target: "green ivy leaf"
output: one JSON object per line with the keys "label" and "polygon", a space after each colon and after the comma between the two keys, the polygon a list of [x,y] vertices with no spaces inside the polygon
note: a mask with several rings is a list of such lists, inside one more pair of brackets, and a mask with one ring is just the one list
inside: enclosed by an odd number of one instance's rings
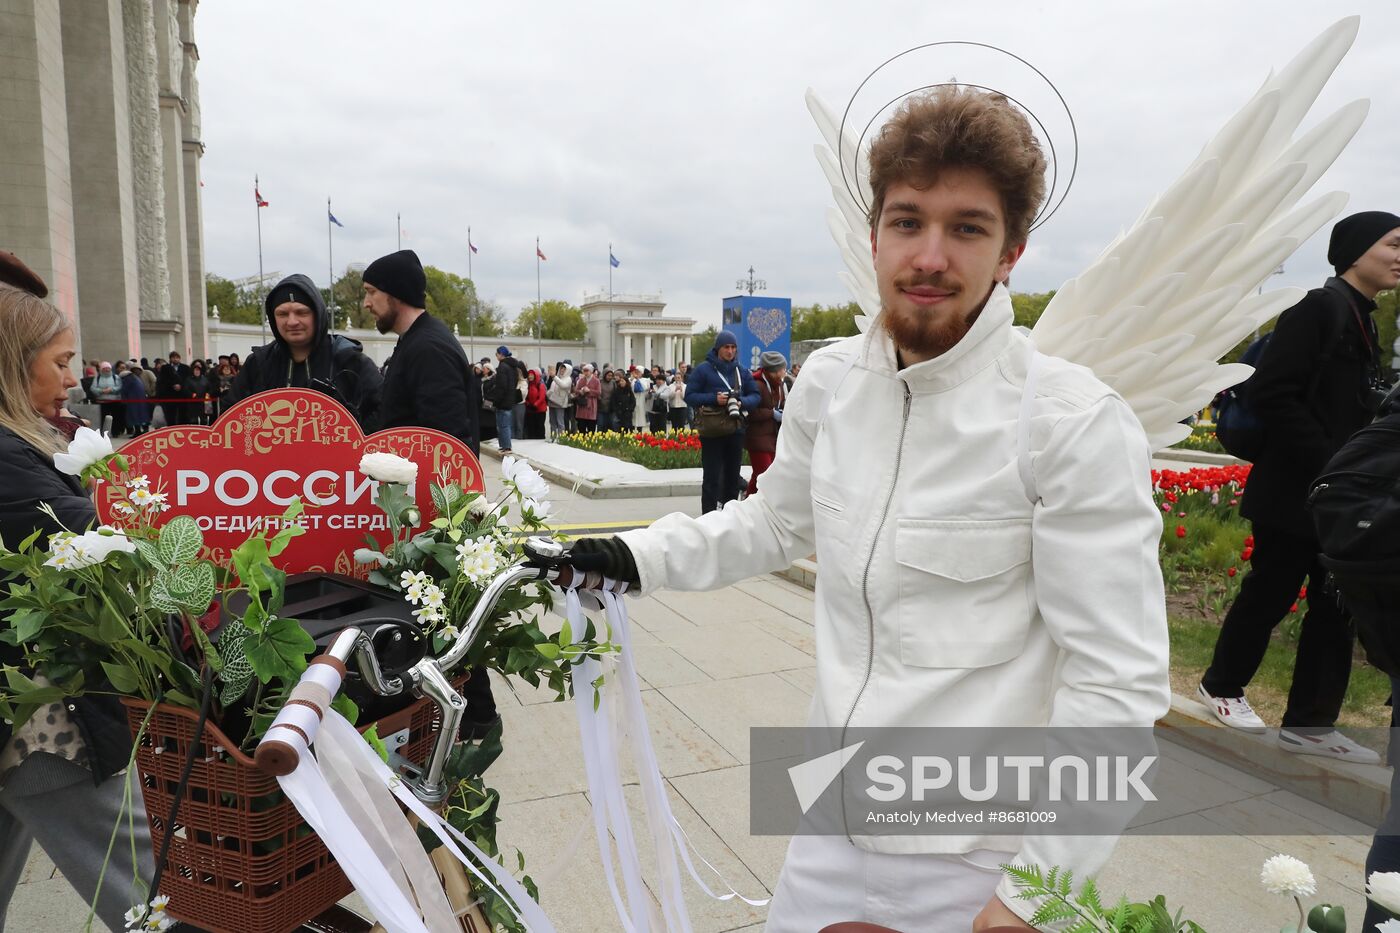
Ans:
{"label": "green ivy leaf", "polygon": [[267,683],[276,677],[289,681],[295,680],[307,667],[307,656],[315,650],[314,640],[297,621],[275,617],[268,620],[261,631],[251,634],[246,643],[246,655],[255,673],[262,682]]}
{"label": "green ivy leaf", "polygon": [[354,725],[358,719],[359,713],[358,705],[345,693],[341,692],[334,697],[331,704],[331,708],[342,715],[347,721]]}
{"label": "green ivy leaf", "polygon": [[171,571],[166,584],[169,598],[191,614],[200,615],[207,611],[214,598],[216,590],[215,576],[213,566],[206,563],[179,565]]}
{"label": "green ivy leaf", "polygon": [[185,515],[173,518],[161,528],[158,541],[158,553],[165,564],[187,563],[197,558],[203,546],[203,537],[193,517]]}
{"label": "green ivy leaf", "polygon": [[367,742],[374,750],[381,760],[387,765],[389,761],[389,753],[384,743],[377,733],[377,724],[374,724],[362,734]]}

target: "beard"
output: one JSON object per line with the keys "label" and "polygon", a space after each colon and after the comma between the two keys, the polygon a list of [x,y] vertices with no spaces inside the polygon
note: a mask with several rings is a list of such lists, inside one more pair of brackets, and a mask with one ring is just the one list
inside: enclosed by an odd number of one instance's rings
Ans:
{"label": "beard", "polygon": [[386,334],[392,331],[397,320],[398,315],[396,310],[391,308],[382,316],[374,313],[376,329],[381,334]]}
{"label": "beard", "polygon": [[[977,319],[991,293],[989,288],[987,295],[965,314],[954,313],[950,315],[921,311],[917,309],[897,306],[884,308],[880,318],[881,324],[898,349],[926,358],[937,357],[951,350],[969,331]],[[899,281],[895,283],[896,288],[927,286],[942,288],[950,286],[939,277],[935,276],[925,279]]]}

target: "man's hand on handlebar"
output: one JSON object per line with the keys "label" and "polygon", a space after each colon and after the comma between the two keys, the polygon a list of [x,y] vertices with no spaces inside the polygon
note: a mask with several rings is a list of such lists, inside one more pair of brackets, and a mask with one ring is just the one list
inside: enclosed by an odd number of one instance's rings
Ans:
{"label": "man's hand on handlebar", "polygon": [[573,544],[566,558],[567,562],[580,571],[600,573],[606,577],[623,582],[635,587],[640,585],[638,569],[632,552],[620,539],[613,537],[581,538]]}

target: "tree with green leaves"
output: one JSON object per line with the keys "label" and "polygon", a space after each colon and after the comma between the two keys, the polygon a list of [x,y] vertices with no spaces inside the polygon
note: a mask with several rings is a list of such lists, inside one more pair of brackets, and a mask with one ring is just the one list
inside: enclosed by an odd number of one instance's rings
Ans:
{"label": "tree with green leaves", "polygon": [[587,330],[586,322],[580,309],[561,299],[550,299],[532,303],[521,311],[509,328],[509,333],[513,335],[535,337],[552,340],[577,341],[583,338]]}
{"label": "tree with green leaves", "polygon": [[712,348],[718,333],[718,327],[712,324],[705,329],[694,334],[691,339],[692,357],[692,365],[697,365],[704,360]]}
{"label": "tree with green leaves", "polygon": [[849,302],[843,305],[824,307],[819,303],[794,308],[792,314],[791,340],[797,341],[849,336],[859,333],[855,320],[856,316],[861,313],[857,303]]}
{"label": "tree with green leaves", "polygon": [[1056,292],[1052,290],[1044,293],[1012,293],[1011,298],[1012,302],[1015,325],[1033,328],[1054,296]]}
{"label": "tree with green leaves", "polygon": [[211,273],[206,275],[206,314],[212,316],[214,306],[218,306],[220,320],[231,323],[258,324],[263,320],[263,311],[258,293],[254,290],[239,287],[232,281]]}

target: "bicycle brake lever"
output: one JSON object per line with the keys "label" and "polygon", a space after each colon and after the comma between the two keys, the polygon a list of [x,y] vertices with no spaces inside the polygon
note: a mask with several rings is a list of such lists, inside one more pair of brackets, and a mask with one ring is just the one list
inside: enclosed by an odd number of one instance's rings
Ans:
{"label": "bicycle brake lever", "polygon": [[555,570],[570,566],[570,545],[546,536],[530,536],[522,545],[526,565],[546,570]]}

